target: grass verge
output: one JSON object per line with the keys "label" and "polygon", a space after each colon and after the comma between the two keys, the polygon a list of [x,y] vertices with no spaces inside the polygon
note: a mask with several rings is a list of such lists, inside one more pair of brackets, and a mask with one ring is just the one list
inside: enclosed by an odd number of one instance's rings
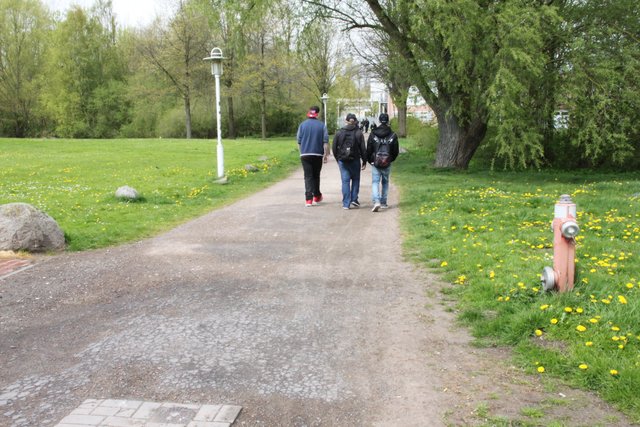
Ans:
{"label": "grass verge", "polygon": [[[528,172],[498,172],[485,170],[457,171],[436,170],[430,167],[435,135],[401,142],[410,151],[401,157],[394,168],[394,179],[401,189],[401,216],[406,255],[419,263],[438,270],[453,286],[446,291],[456,297],[461,321],[470,327],[478,345],[513,346],[518,363],[528,372],[557,377],[573,385],[593,390],[631,416],[635,422],[640,421],[640,264],[637,259],[640,236],[640,174],[606,174],[579,172],[532,171]],[[581,232],[577,239],[577,283],[573,292],[562,294],[542,291],[539,278],[543,267],[553,265],[553,234],[550,227],[555,202],[561,194],[570,194],[577,205]]]}
{"label": "grass verge", "polygon": [[[225,185],[216,184],[216,143],[208,140],[68,140],[0,139],[0,204],[19,202],[28,203],[45,212],[56,220],[65,233],[69,250],[76,251],[108,246],[150,236],[263,188],[289,174],[299,163],[297,147],[293,139],[247,140],[224,141],[225,171],[230,181]],[[115,190],[125,184],[136,189],[142,196],[139,202],[124,202],[115,198]],[[249,163],[258,169],[254,173],[244,169]]]}

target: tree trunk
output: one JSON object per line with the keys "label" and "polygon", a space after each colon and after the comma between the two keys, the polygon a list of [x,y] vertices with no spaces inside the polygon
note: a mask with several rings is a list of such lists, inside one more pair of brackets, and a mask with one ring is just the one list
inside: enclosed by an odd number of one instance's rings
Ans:
{"label": "tree trunk", "polygon": [[236,139],[237,135],[236,136],[235,122],[234,111],[233,96],[227,96],[227,108],[228,136],[226,136],[230,139]]}
{"label": "tree trunk", "polygon": [[435,167],[440,168],[444,168],[467,169],[470,161],[485,136],[487,129],[487,125],[485,121],[477,119],[472,122],[466,127],[460,127],[456,118],[453,115],[443,114],[438,115],[439,139],[436,154]]}
{"label": "tree trunk", "polygon": [[396,134],[400,137],[407,137],[407,112],[406,101],[404,105],[397,105],[398,113],[398,126]]}
{"label": "tree trunk", "polygon": [[267,137],[266,114],[266,88],[265,81],[261,80],[260,88],[261,96],[260,106],[261,112],[261,132],[262,138],[264,141]]}
{"label": "tree trunk", "polygon": [[192,134],[191,112],[190,110],[190,98],[188,94],[187,93],[184,97],[185,120],[186,130],[186,138],[191,140]]}

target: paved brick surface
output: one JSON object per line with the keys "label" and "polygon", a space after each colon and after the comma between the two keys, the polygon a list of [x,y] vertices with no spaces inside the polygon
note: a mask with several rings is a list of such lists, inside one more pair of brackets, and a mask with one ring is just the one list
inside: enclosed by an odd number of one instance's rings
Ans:
{"label": "paved brick surface", "polygon": [[235,420],[242,408],[234,405],[199,405],[191,404],[148,402],[133,400],[116,400],[110,399],[102,400],[88,399],[59,422],[55,427],[229,427]]}

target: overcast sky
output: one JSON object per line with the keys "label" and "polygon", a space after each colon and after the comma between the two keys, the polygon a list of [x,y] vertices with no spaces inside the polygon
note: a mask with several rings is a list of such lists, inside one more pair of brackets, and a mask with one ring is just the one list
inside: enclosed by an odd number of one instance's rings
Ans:
{"label": "overcast sky", "polygon": [[[120,25],[132,27],[135,26],[144,26],[150,23],[156,16],[164,14],[167,9],[167,0],[112,0],[113,10]],[[77,5],[87,9],[94,5],[95,0],[44,0],[44,3],[53,11],[65,12],[71,5]]]}

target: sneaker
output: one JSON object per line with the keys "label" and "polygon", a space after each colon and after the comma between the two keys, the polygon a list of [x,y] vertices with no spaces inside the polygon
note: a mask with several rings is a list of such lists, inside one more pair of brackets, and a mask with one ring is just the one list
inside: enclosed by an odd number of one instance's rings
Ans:
{"label": "sneaker", "polygon": [[342,208],[345,210],[349,210],[350,209],[349,206],[343,206]]}
{"label": "sneaker", "polygon": [[317,204],[321,202],[322,202],[323,198],[323,196],[321,195],[319,196],[314,196],[313,199],[313,204]]}
{"label": "sneaker", "polygon": [[312,200],[306,200],[305,205],[307,207],[312,207],[313,205]]}
{"label": "sneaker", "polygon": [[380,203],[375,203],[372,209],[372,212],[378,212],[381,207]]}
{"label": "sneaker", "polygon": [[357,201],[352,201],[351,204],[353,206],[356,208],[359,208],[360,207],[360,203]]}
{"label": "sneaker", "polygon": [[390,207],[385,203],[383,204],[381,204],[380,208],[383,209],[387,209]]}

